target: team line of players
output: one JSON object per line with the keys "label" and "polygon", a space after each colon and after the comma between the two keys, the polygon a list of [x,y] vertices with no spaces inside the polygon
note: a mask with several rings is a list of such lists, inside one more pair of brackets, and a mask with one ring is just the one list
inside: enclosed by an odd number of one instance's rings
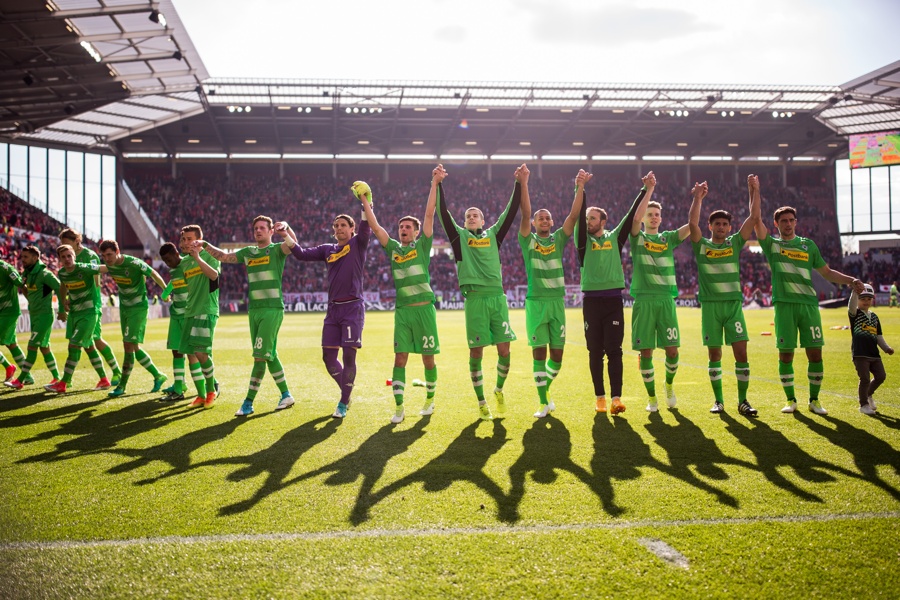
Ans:
{"label": "team line of players", "polygon": [[[81,235],[67,228],[57,251],[61,265],[57,280],[41,260],[37,248],[27,247],[23,253],[24,274],[4,263],[3,283],[14,291],[0,301],[0,324],[13,301],[18,312],[15,287],[25,287],[32,321],[27,356],[15,344],[15,318],[11,333],[0,325],[0,343],[7,345],[21,371],[3,360],[9,387],[20,388],[33,382],[30,374],[39,349],[54,379],[46,388],[57,393],[65,393],[84,349],[100,379],[95,389],[113,388],[108,395],[123,396],[136,359],[154,378],[153,393],[161,390],[166,378],[141,348],[149,310],[145,277],[164,287],[163,300],[172,299],[167,346],[173,352],[173,385],[165,389],[164,400],[184,400],[188,373],[198,391],[190,406],[212,406],[218,395],[212,346],[219,313],[218,278],[222,263],[245,264],[248,279],[248,309],[253,364],[246,398],[235,416],[249,416],[267,369],[282,394],[275,410],[290,408],[294,404],[276,346],[284,311],[281,280],[288,254],[299,260],[325,262],[328,278],[328,307],[322,331],[322,358],[328,373],[341,389],[334,418],[346,417],[356,376],[356,351],[361,347],[365,316],[362,300],[363,272],[370,235],[374,234],[389,258],[396,290],[392,386],[396,406],[392,421],[399,424],[405,416],[406,369],[409,353],[422,355],[425,380],[410,383],[426,387],[426,400],[421,415],[433,413],[438,371],[434,357],[441,351],[429,272],[435,213],[447,233],[464,299],[470,377],[482,419],[494,418],[484,393],[483,348],[497,346],[496,383],[493,391],[496,412],[507,410],[503,389],[510,369],[510,342],[517,340],[510,324],[499,252],[519,210],[532,216],[526,164],[516,168],[513,194],[495,223],[486,228],[483,211],[472,206],[465,211],[463,227],[451,216],[442,184],[448,174],[441,164],[434,169],[423,221],[412,216],[401,217],[394,240],[376,219],[370,187],[357,181],[351,189],[363,206],[359,226],[347,213],[336,216],[332,224],[334,243],[302,248],[290,224],[259,216],[252,222],[255,244],[230,253],[205,242],[199,224],[183,227],[179,246],[164,243],[159,253],[172,275],[168,284],[144,261],[120,253],[116,241],[100,243],[102,259],[81,244]],[[717,209],[708,218],[710,237],[704,239],[699,223],[707,182],[694,184],[688,224],[661,232],[662,206],[651,200],[657,180],[652,172],[642,178],[642,188],[619,224],[610,230],[606,210],[586,205],[586,187],[593,176],[581,169],[575,179],[574,201],[562,227],[556,228],[549,210],[537,209],[531,219],[522,216],[518,234],[528,282],[525,306],[528,344],[532,348],[533,376],[539,402],[537,419],[556,409],[549,390],[561,370],[566,339],[563,250],[573,235],[581,273],[584,327],[598,412],[627,410],[622,402],[623,289],[625,288],[621,251],[629,243],[634,269],[629,293],[633,296],[631,346],[640,353],[640,372],[649,398],[646,410],[658,411],[653,351],[660,347],[665,353],[665,401],[671,409],[677,404],[674,381],[678,368],[680,333],[674,299],[677,295],[673,250],[690,236],[698,267],[703,343],[709,349],[707,366],[715,400],[711,412],[723,412],[722,344],[733,347],[739,413],[754,417],[757,412],[746,399],[751,375],[746,343],[749,339],[742,309],[739,252],[755,233],[771,268],[779,370],[787,404],[781,412],[793,412],[796,406],[793,357],[799,339],[808,356],[809,410],[827,414],[818,398],[824,372],[821,349],[824,342],[817,298],[810,270],[818,270],[830,282],[851,285],[864,306],[872,291],[860,281],[828,268],[813,241],[795,234],[796,209],[786,206],[774,211],[779,238],[769,236],[760,214],[759,178],[748,176],[749,216],[732,235],[732,214]],[[101,337],[99,274],[108,272],[118,286],[125,357],[120,370],[113,352]],[[877,345],[888,351],[874,312],[856,320],[851,302],[855,363],[857,346],[875,346],[874,358],[861,351],[859,359],[878,359]],[[66,338],[70,341],[64,372],[60,379],[49,344],[53,319],[51,301],[55,291],[60,299],[59,319],[67,321]],[[875,404],[870,398],[884,378],[876,365],[867,370],[865,391],[860,383],[861,408]],[[604,381],[604,358],[609,376],[610,406]],[[112,382],[106,378],[104,362],[112,369]],[[872,337],[871,344],[856,343],[858,337]]]}

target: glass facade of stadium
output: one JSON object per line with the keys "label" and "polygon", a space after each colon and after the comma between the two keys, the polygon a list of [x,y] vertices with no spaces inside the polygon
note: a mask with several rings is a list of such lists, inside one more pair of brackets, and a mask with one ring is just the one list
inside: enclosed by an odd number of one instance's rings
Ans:
{"label": "glass facade of stadium", "polygon": [[0,143],[0,186],[45,212],[55,219],[82,232],[88,237],[95,240],[116,238],[116,189],[117,159],[112,155],[14,144]]}

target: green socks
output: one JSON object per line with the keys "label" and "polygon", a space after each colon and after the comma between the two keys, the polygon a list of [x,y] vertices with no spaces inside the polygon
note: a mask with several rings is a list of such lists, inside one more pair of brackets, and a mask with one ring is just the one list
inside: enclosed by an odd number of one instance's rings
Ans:
{"label": "green socks", "polygon": [[156,379],[160,379],[161,374],[153,362],[150,356],[143,349],[139,349],[134,355],[143,368],[144,368]]}
{"label": "green socks", "polygon": [[25,361],[25,356],[20,347],[17,345],[9,350],[12,355],[16,365],[21,369]]}
{"label": "green socks", "polygon": [[810,400],[815,400],[817,399],[824,376],[823,360],[818,362],[810,362],[808,366],[808,373]]}
{"label": "green socks", "polygon": [[505,356],[498,356],[496,387],[498,389],[502,389],[509,373],[511,357],[512,356],[509,355]]}
{"label": "green socks", "polygon": [[50,371],[54,379],[59,379],[59,374],[57,365],[54,354],[50,351],[48,346],[48,352],[43,353],[45,364]]}
{"label": "green socks", "polygon": [[289,391],[284,372],[284,369],[281,362],[277,357],[267,362],[268,370],[282,395]]}
{"label": "green socks", "polygon": [[651,398],[656,396],[655,389],[654,370],[652,357],[648,358],[640,357],[640,369],[643,381],[648,394]]}
{"label": "green socks", "polygon": [[794,371],[792,363],[786,363],[779,361],[779,375],[784,392],[788,400],[795,400],[794,379]]}
{"label": "green socks", "polygon": [[723,403],[722,371],[721,365],[721,361],[708,361],[708,372],[716,403]]}
{"label": "green socks", "polygon": [[738,397],[739,403],[747,400],[747,392],[749,387],[750,377],[750,367],[748,362],[735,362],[735,374],[737,379]]}
{"label": "green socks", "polygon": [[199,362],[190,363],[190,373],[196,387],[198,397],[202,397],[205,398],[206,394],[206,379],[203,374],[201,366]]}
{"label": "green socks", "polygon": [[181,393],[183,394],[186,390],[185,377],[185,358],[183,355],[180,357],[173,357],[173,366],[174,380],[173,387],[176,394]]}
{"label": "green socks", "polygon": [[112,371],[114,376],[120,373],[120,369],[114,354],[111,348],[107,345],[100,353]]}
{"label": "green socks", "polygon": [[98,375],[102,378],[106,378],[106,372],[99,352],[95,349],[88,349],[86,352],[93,367]]}
{"label": "green socks", "polygon": [[205,381],[207,391],[210,392],[215,390],[215,385],[214,368],[212,356],[209,356],[206,362],[200,364]]}
{"label": "green socks", "polygon": [[677,354],[675,357],[671,358],[667,356],[665,360],[666,374],[665,379],[666,383],[671,385],[673,383],[678,367],[679,356],[678,358]]}
{"label": "green socks", "polygon": [[482,368],[482,358],[470,358],[469,361],[470,375],[473,387],[477,398],[480,403],[484,402],[484,384]]}
{"label": "green socks", "polygon": [[118,387],[122,389],[126,387],[134,366],[136,353],[125,352],[122,367],[122,371]]}
{"label": "green socks", "polygon": [[547,391],[549,392],[550,387],[555,379],[558,375],[561,368],[561,362],[556,362],[551,358],[546,361],[547,385]]}
{"label": "green socks", "polygon": [[403,404],[405,388],[406,371],[405,367],[394,367],[392,371],[392,389],[396,405],[399,406]]}
{"label": "green socks", "polygon": [[249,383],[246,399],[251,401],[254,400],[257,394],[262,380],[266,371],[266,361],[258,361],[254,360]]}
{"label": "green socks", "polygon": [[544,405],[548,404],[547,391],[549,383],[548,380],[548,374],[546,371],[545,361],[539,360],[533,360],[533,375],[539,398],[540,404]]}
{"label": "green socks", "polygon": [[437,365],[433,369],[425,369],[425,382],[426,386],[427,398],[430,399],[434,398],[436,389],[437,377]]}
{"label": "green socks", "polygon": [[74,372],[82,353],[82,348],[75,346],[70,346],[67,359],[65,365],[62,381],[67,384],[71,383]]}

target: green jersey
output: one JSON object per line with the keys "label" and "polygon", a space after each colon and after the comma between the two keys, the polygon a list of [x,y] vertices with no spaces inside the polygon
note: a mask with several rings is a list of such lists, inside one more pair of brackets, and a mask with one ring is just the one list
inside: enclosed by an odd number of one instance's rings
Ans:
{"label": "green jersey", "polygon": [[421,238],[412,242],[406,246],[402,246],[398,240],[390,239],[384,250],[390,261],[396,293],[396,308],[426,302],[431,303],[435,302],[435,295],[430,284],[430,274],[429,270],[433,237],[422,236]]}
{"label": "green jersey", "polygon": [[674,250],[683,240],[679,238],[678,229],[651,234],[641,231],[635,236],[630,236],[630,245],[633,262],[633,272],[630,291],[631,296],[635,297],[664,296],[677,297],[678,293],[675,271]]}
{"label": "green jersey", "polygon": [[182,255],[182,261],[174,268],[170,270],[170,281],[167,288],[171,288],[171,293],[170,297],[172,302],[170,309],[170,315],[176,317],[183,317],[186,309],[188,291],[186,282],[183,271],[184,258]]}
{"label": "green jersey", "polygon": [[798,303],[818,306],[818,297],[812,282],[811,271],[822,267],[826,264],[814,242],[810,239],[797,236],[788,241],[767,236],[759,242],[771,269],[772,291],[772,301]]}
{"label": "green jersey", "polygon": [[100,273],[100,265],[91,263],[76,263],[71,272],[62,267],[59,269],[58,276],[62,284],[66,286],[70,313],[75,314],[79,313],[100,312],[102,308],[102,301],[99,287],[96,282],[96,278]]}
{"label": "green jersey", "polygon": [[98,254],[83,245],[81,251],[76,255],[75,262],[81,264],[86,264],[101,265],[101,260]]}
{"label": "green jersey", "polygon": [[149,307],[145,278],[150,277],[152,272],[152,268],[142,260],[128,255],[122,255],[122,263],[108,266],[108,274],[117,283],[121,310],[125,311],[139,309],[145,310]]}
{"label": "green jersey", "polygon": [[[625,218],[613,230],[604,232],[601,236],[595,236],[585,232],[586,238],[583,263],[580,269],[581,277],[581,288],[583,292],[592,291],[624,289],[625,283],[621,253],[621,246],[619,242],[621,231],[626,222],[631,223],[631,219]],[[580,220],[576,228],[581,226]]]}
{"label": "green jersey", "polygon": [[18,317],[21,313],[18,298],[18,288],[23,286],[23,281],[17,269],[12,265],[4,261],[0,261],[0,317]]}
{"label": "green jersey", "polygon": [[26,287],[29,312],[32,317],[43,314],[52,314],[52,306],[53,292],[59,292],[60,286],[60,281],[46,266],[43,262],[38,261],[31,269],[26,269],[24,278]]}
{"label": "green jersey", "polygon": [[249,285],[249,310],[267,308],[284,309],[284,304],[282,292],[282,276],[287,256],[282,252],[281,243],[272,243],[266,247],[250,246],[238,250],[235,254],[240,261],[246,266]]}
{"label": "green jersey", "polygon": [[[204,275],[194,256],[188,255],[183,258],[181,265],[187,287],[187,298],[184,316],[189,318],[201,315],[219,315],[219,292],[218,279],[210,280]],[[199,256],[216,271],[221,272],[220,262],[203,249]]]}
{"label": "green jersey", "polygon": [[890,290],[889,292],[890,296],[897,296],[898,294],[898,289],[896,285],[891,285]]}
{"label": "green jersey", "polygon": [[563,254],[566,243],[570,236],[566,235],[561,227],[546,238],[542,238],[533,232],[526,236],[519,234],[518,239],[523,256],[528,284],[526,298],[562,298],[565,294],[565,287],[563,263]]}
{"label": "green jersey", "polygon": [[698,267],[699,290],[698,298],[701,302],[743,300],[743,294],[741,288],[739,255],[745,243],[744,239],[739,232],[730,236],[721,244],[715,244],[709,239],[703,238],[697,242],[692,242],[692,246]]}

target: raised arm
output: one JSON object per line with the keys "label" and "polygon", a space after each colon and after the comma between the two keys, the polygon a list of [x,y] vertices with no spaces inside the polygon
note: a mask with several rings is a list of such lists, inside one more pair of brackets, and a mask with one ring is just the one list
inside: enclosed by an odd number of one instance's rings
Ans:
{"label": "raised arm", "polygon": [[640,202],[633,216],[630,232],[632,236],[636,236],[641,230],[642,221],[647,211],[647,207],[649,203],[656,185],[656,179],[654,174],[651,170],[642,180],[646,192]]}
{"label": "raised arm", "polygon": [[858,303],[859,297],[857,291],[853,289],[850,297],[848,303],[848,313],[850,317],[854,317],[858,309]]}
{"label": "raised arm", "polygon": [[700,241],[702,237],[702,231],[699,225],[699,221],[702,207],[702,201],[705,196],[702,185],[706,185],[704,184],[695,183],[691,191],[692,193],[692,202],[689,211],[689,220],[688,224],[690,231],[691,241],[695,243]]}
{"label": "raised arm", "polygon": [[[700,205],[708,192],[708,185],[706,181],[699,184],[696,183],[692,189],[692,199],[691,212],[694,208],[696,203],[698,206],[696,208],[698,221],[699,221]],[[683,240],[689,236],[692,236],[692,231],[689,217],[689,222],[677,228],[679,240]],[[698,234],[697,240],[698,242],[701,236]],[[698,233],[699,231],[699,222],[698,224]]]}
{"label": "raised arm", "polygon": [[206,250],[209,254],[218,260],[223,263],[236,264],[240,262],[236,254],[222,250],[205,241],[202,244],[202,248]]}
{"label": "raised arm", "polygon": [[434,220],[438,191],[438,187],[447,174],[443,166],[440,164],[432,171],[432,178],[430,190],[427,202],[422,227],[422,235],[429,238],[433,237]]}
{"label": "raised arm", "polygon": [[583,267],[586,252],[587,238],[587,228],[585,203],[585,194],[584,187],[587,180],[585,176],[590,174],[581,169],[576,176],[575,183],[576,183],[575,192],[576,197],[580,196],[582,207],[577,216],[575,226],[575,244],[579,267]]}
{"label": "raised arm", "polygon": [[[581,169],[576,177],[576,189],[570,211],[563,224],[563,230],[566,235],[571,237],[580,214],[584,212],[584,185],[592,178],[592,174],[586,173]],[[581,183],[579,187],[579,177],[581,177]]]}
{"label": "raised arm", "polygon": [[[453,251],[455,261],[459,262],[462,258],[460,242],[460,234],[458,226],[450,213],[445,201],[445,197],[442,182],[438,182],[436,200],[437,212],[441,223]],[[448,174],[445,172],[444,177]]]}
{"label": "raised arm", "polygon": [[[766,226],[763,222],[761,215],[757,220],[754,225],[754,230],[756,234],[758,240],[764,240],[768,235],[768,230]],[[759,184],[758,177],[754,177],[756,189],[756,194],[760,196],[760,188]]]}
{"label": "raised arm", "polygon": [[203,249],[204,242],[200,240],[195,240],[189,249],[189,253],[196,261],[202,272],[209,280],[213,281],[217,280],[219,276],[219,272],[205,261],[200,254],[201,249]]}
{"label": "raised arm", "polygon": [[513,193],[506,207],[497,222],[491,227],[496,227],[496,236],[498,247],[501,245],[513,222],[521,204],[522,188],[522,182],[527,188],[527,182],[530,172],[526,165],[522,164],[515,172],[516,181]]}
{"label": "raised arm", "polygon": [[373,204],[371,200],[371,193],[359,198],[362,205],[364,220],[368,222],[372,230],[382,247],[386,246],[389,242],[390,238],[387,232],[378,222],[373,210]]}
{"label": "raised arm", "polygon": [[[528,191],[528,179],[529,173],[527,168],[523,165],[516,170],[515,177],[521,188],[521,197],[520,201],[521,215],[519,234],[524,237],[531,235],[531,221],[532,209],[530,199],[530,195]],[[523,175],[522,169],[526,170]]]}
{"label": "raised arm", "polygon": [[756,223],[761,220],[761,201],[759,193],[759,182],[757,176],[750,174],[748,178],[749,204],[750,214],[740,228],[740,235],[745,241],[749,240],[755,228]]}
{"label": "raised arm", "polygon": [[275,233],[283,238],[283,242],[279,245],[283,254],[287,255],[291,253],[291,249],[297,244],[296,239],[287,223],[282,221],[275,224],[274,229]]}
{"label": "raised arm", "polygon": [[851,285],[857,293],[862,293],[864,290],[864,285],[860,280],[832,269],[826,264],[815,269],[827,280],[833,283],[841,285]]}

